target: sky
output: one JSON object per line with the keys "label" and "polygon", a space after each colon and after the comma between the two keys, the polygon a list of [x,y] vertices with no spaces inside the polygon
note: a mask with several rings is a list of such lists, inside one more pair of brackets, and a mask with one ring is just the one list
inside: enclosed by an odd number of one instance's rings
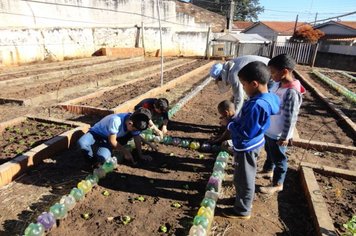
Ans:
{"label": "sky", "polygon": [[[297,13],[298,15],[298,22],[313,22],[315,18],[316,13],[318,13],[317,19],[319,20],[340,15],[347,13],[356,11],[356,0],[259,0],[261,6],[265,7],[265,11],[258,16],[260,21],[295,21]],[[346,21],[356,21],[356,14],[340,18],[341,20]]]}

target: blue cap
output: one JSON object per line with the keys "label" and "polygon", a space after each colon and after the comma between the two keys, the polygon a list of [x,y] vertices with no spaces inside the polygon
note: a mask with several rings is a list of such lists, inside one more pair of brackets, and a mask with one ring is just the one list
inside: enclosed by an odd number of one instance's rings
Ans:
{"label": "blue cap", "polygon": [[214,79],[218,79],[218,77],[219,77],[221,73],[223,68],[223,64],[219,63],[215,64],[211,67],[210,72],[210,76],[214,78]]}

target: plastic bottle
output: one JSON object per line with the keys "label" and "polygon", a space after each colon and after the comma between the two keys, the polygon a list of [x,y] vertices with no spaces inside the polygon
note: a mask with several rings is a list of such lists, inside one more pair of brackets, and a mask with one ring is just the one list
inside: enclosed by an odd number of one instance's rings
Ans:
{"label": "plastic bottle", "polygon": [[213,172],[211,176],[216,177],[222,180],[224,179],[224,172],[218,171],[213,171]]}
{"label": "plastic bottle", "polygon": [[181,143],[181,139],[179,138],[173,138],[172,141],[172,145],[177,146],[179,146]]}
{"label": "plastic bottle", "polygon": [[31,223],[25,230],[24,235],[27,236],[40,236],[44,235],[45,229],[43,225],[39,223]]}
{"label": "plastic bottle", "polygon": [[208,198],[214,200],[216,203],[219,197],[219,193],[217,192],[210,191],[206,191],[205,196],[205,198]]}
{"label": "plastic bottle", "polygon": [[156,143],[160,143],[162,141],[160,136],[154,136],[153,141]]}
{"label": "plastic bottle", "polygon": [[211,145],[208,143],[203,143],[201,146],[201,151],[206,152],[211,152]]}
{"label": "plastic bottle", "polygon": [[173,140],[172,137],[168,136],[165,136],[163,139],[163,143],[169,145],[170,143],[171,145]]}
{"label": "plastic bottle", "polygon": [[212,176],[209,179],[207,186],[207,190],[213,191],[216,192],[220,192],[222,183],[222,180],[216,177]]}
{"label": "plastic bottle", "polygon": [[181,146],[185,148],[188,148],[190,143],[188,140],[182,140],[181,142]]}
{"label": "plastic bottle", "polygon": [[225,166],[226,168],[226,164],[225,162],[217,161],[216,161],[213,168],[213,171],[219,171],[224,172]]}
{"label": "plastic bottle", "polygon": [[93,174],[90,174],[84,179],[90,181],[92,185],[93,186],[97,185],[98,181],[99,181],[99,177],[98,176]]}
{"label": "plastic bottle", "polygon": [[86,180],[83,180],[77,184],[78,189],[81,189],[84,193],[84,194],[88,193],[91,189],[92,187],[91,182]]}
{"label": "plastic bottle", "polygon": [[194,225],[190,228],[189,235],[190,236],[206,236],[207,234],[205,229],[200,225]]}
{"label": "plastic bottle", "polygon": [[209,220],[204,216],[200,216],[196,215],[194,218],[193,224],[196,225],[200,225],[205,229],[207,229],[209,225]]}
{"label": "plastic bottle", "polygon": [[217,153],[215,152],[219,152],[221,148],[219,147],[221,146],[216,145],[212,145],[212,152]]}
{"label": "plastic bottle", "polygon": [[84,199],[85,194],[84,193],[81,189],[75,188],[73,188],[70,193],[70,195],[72,195],[75,199],[76,201],[80,201]]}
{"label": "plastic bottle", "polygon": [[54,215],[55,219],[62,219],[66,217],[67,215],[67,210],[64,204],[57,203],[55,204],[54,205],[50,207],[50,212]]}
{"label": "plastic bottle", "polygon": [[154,137],[152,134],[146,134],[145,136],[145,140],[150,142],[153,141]]}
{"label": "plastic bottle", "polygon": [[214,210],[216,206],[216,201],[212,200],[214,199],[207,198],[205,197],[202,201],[200,205],[205,207],[207,208],[211,208],[209,209]]}
{"label": "plastic bottle", "polygon": [[49,230],[50,229],[56,224],[56,220],[54,216],[51,212],[43,212],[42,214],[38,216],[37,220],[37,224],[38,223],[42,224],[45,230]]}
{"label": "plastic bottle", "polygon": [[62,205],[66,205],[65,206],[68,212],[69,211],[71,210],[75,207],[76,203],[76,199],[71,195],[63,195],[65,196],[61,196],[63,197],[61,198],[59,203],[64,204]]}
{"label": "plastic bottle", "polygon": [[106,172],[105,171],[102,167],[97,167],[99,168],[94,169],[93,174],[98,176],[99,178],[100,179],[105,177],[106,176]]}
{"label": "plastic bottle", "polygon": [[200,147],[200,146],[199,142],[193,141],[192,141],[189,146],[190,148],[190,149],[194,150],[198,150]]}
{"label": "plastic bottle", "polygon": [[106,172],[104,173],[109,173],[113,171],[114,170],[114,166],[113,162],[109,161],[107,161],[102,165],[102,169]]}

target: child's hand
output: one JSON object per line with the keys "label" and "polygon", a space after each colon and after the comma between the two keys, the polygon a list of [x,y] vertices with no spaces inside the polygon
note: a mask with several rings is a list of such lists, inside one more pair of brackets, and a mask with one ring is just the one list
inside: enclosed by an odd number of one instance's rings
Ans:
{"label": "child's hand", "polygon": [[131,153],[132,152],[127,151],[125,152],[124,153],[124,159],[126,159],[126,160],[131,162],[131,163],[135,165],[136,164],[138,163],[134,160],[134,159]]}
{"label": "child's hand", "polygon": [[289,142],[287,141],[289,140],[278,140],[277,143],[279,146],[287,146]]}
{"label": "child's hand", "polygon": [[159,137],[160,135],[161,140],[162,138],[163,140],[164,134],[162,131],[158,130],[157,129],[156,133]]}
{"label": "child's hand", "polygon": [[152,161],[152,157],[149,155],[141,155],[140,158],[141,160],[148,161]]}
{"label": "child's hand", "polygon": [[147,142],[147,146],[148,144],[149,146],[152,150],[153,151],[158,151],[158,149],[156,145],[150,142]]}
{"label": "child's hand", "polygon": [[220,120],[220,125],[225,126],[227,126],[229,122],[229,119],[226,117],[221,117]]}
{"label": "child's hand", "polygon": [[164,125],[162,128],[163,135],[164,133],[165,135],[168,131],[166,126]]}

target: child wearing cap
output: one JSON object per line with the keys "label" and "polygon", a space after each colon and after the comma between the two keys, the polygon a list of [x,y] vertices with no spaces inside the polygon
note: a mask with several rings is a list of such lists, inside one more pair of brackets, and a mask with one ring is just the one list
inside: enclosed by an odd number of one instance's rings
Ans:
{"label": "child wearing cap", "polygon": [[[137,113],[127,113],[113,114],[106,116],[89,129],[89,131],[80,138],[77,143],[84,157],[92,163],[103,163],[111,158],[113,149],[115,149],[122,153],[125,159],[135,163],[131,152],[124,148],[124,145],[133,137],[135,143],[139,158],[145,160],[150,160],[152,157],[142,154],[141,143],[142,140],[140,135],[141,131],[147,129],[149,121],[149,117],[145,114],[139,112]],[[97,148],[95,154],[93,149],[94,145]]]}
{"label": "child wearing cap", "polygon": [[232,87],[233,94],[235,107],[235,116],[239,113],[242,107],[245,98],[245,94],[238,78],[238,74],[241,69],[246,65],[251,62],[258,61],[263,62],[266,66],[269,60],[270,59],[263,57],[251,55],[245,55],[247,56],[242,56],[226,62],[224,64],[218,63],[212,66],[210,72],[210,76],[214,78],[221,92],[227,92],[229,89],[229,87]]}
{"label": "child wearing cap", "polygon": [[[168,115],[169,103],[167,99],[165,98],[148,98],[143,100],[135,106],[134,110],[136,111],[140,108],[144,108],[148,109],[151,113],[152,117],[149,121],[149,126],[155,133],[163,138],[164,135],[168,132],[167,127],[169,119]],[[158,128],[161,126],[161,129]]]}

